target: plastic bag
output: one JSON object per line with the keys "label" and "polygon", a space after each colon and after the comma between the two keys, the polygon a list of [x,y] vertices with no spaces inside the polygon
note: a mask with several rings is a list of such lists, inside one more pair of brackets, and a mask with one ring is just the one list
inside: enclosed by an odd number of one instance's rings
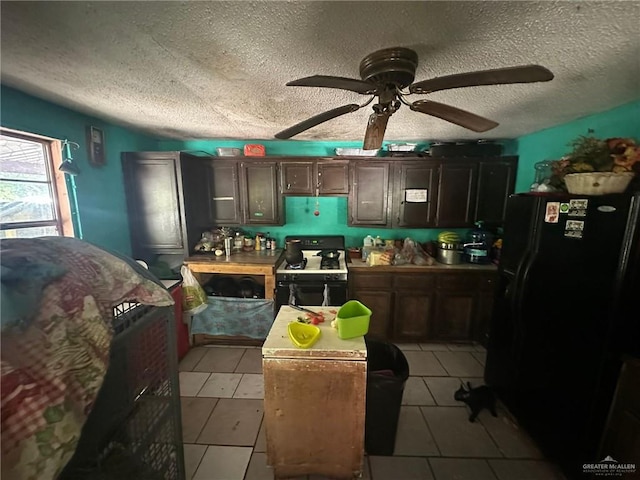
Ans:
{"label": "plastic bag", "polygon": [[417,265],[433,265],[435,261],[431,256],[426,253],[420,244],[408,237],[404,241],[403,247],[400,253],[401,257],[408,263],[411,263]]}
{"label": "plastic bag", "polygon": [[193,275],[188,266],[184,265],[181,268],[181,274],[183,278],[182,287],[183,309],[184,313],[193,314],[199,313],[205,310],[208,306],[206,293],[202,287]]}

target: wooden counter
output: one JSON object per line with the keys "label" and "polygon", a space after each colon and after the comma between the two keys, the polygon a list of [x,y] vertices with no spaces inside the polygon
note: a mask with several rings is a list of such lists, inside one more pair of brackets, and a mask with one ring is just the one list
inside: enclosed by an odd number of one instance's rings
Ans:
{"label": "wooden counter", "polygon": [[495,264],[475,264],[463,263],[455,265],[449,265],[436,262],[432,265],[416,265],[410,264],[386,266],[379,265],[371,266],[359,259],[354,259],[347,263],[348,270],[352,270],[376,272],[387,272],[408,273],[448,271],[453,272],[457,271],[466,272],[497,272],[498,268]]}
{"label": "wooden counter", "polygon": [[265,295],[265,299],[273,299],[275,295],[275,271],[281,260],[283,253],[282,249],[232,253],[228,258],[224,255],[220,256],[216,256],[212,254],[195,255],[187,258],[184,262],[196,276],[200,282],[199,273],[217,274],[259,275],[264,277]]}
{"label": "wooden counter", "polygon": [[287,325],[305,314],[288,306],[282,306],[262,347],[264,382],[264,415],[267,450],[267,463],[273,467],[275,479],[313,475],[321,475],[336,479],[351,479],[360,475],[364,457],[365,404],[366,388],[366,348],[363,337],[341,340],[329,322],[336,316],[330,313],[336,307],[307,307],[311,310],[324,312],[327,320],[320,324],[321,336],[314,346],[306,350],[295,347],[288,337]]}

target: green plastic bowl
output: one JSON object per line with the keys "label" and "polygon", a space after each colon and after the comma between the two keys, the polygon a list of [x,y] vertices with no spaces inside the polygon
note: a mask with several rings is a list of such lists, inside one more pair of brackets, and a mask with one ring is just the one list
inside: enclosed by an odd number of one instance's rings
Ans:
{"label": "green plastic bowl", "polygon": [[371,313],[370,309],[360,302],[356,300],[350,300],[339,309],[336,317],[338,334],[339,338],[343,339],[347,339],[365,335],[368,331]]}

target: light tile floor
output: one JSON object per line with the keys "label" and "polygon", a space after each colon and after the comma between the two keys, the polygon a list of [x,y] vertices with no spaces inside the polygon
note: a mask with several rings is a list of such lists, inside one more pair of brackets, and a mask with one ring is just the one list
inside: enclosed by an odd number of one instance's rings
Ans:
{"label": "light tile floor", "polygon": [[[408,359],[411,375],[405,385],[399,420],[394,456],[365,456],[363,479],[368,480],[543,480],[565,479],[554,466],[545,461],[536,446],[513,421],[504,407],[499,406],[497,419],[483,410],[475,423],[469,423],[467,406],[453,399],[453,394],[462,382],[471,382],[472,386],[481,386],[486,352],[480,345],[398,344]],[[260,347],[204,346],[192,348],[180,364],[180,383],[187,480],[273,480],[272,470],[266,464],[266,445],[263,418],[263,403],[264,389]],[[327,480],[320,476],[310,475],[303,480]]]}

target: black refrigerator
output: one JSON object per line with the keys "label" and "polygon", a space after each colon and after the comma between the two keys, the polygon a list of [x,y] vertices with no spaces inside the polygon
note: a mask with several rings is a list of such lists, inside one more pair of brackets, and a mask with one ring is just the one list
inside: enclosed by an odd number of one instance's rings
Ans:
{"label": "black refrigerator", "polygon": [[[508,198],[497,290],[487,350],[485,379],[527,432],[532,436],[546,456],[560,465],[569,478],[582,478],[582,464],[600,462],[598,446],[611,402],[623,355],[640,355],[640,249],[639,245],[640,193],[597,196],[514,194]],[[619,462],[638,460],[620,458]]]}

